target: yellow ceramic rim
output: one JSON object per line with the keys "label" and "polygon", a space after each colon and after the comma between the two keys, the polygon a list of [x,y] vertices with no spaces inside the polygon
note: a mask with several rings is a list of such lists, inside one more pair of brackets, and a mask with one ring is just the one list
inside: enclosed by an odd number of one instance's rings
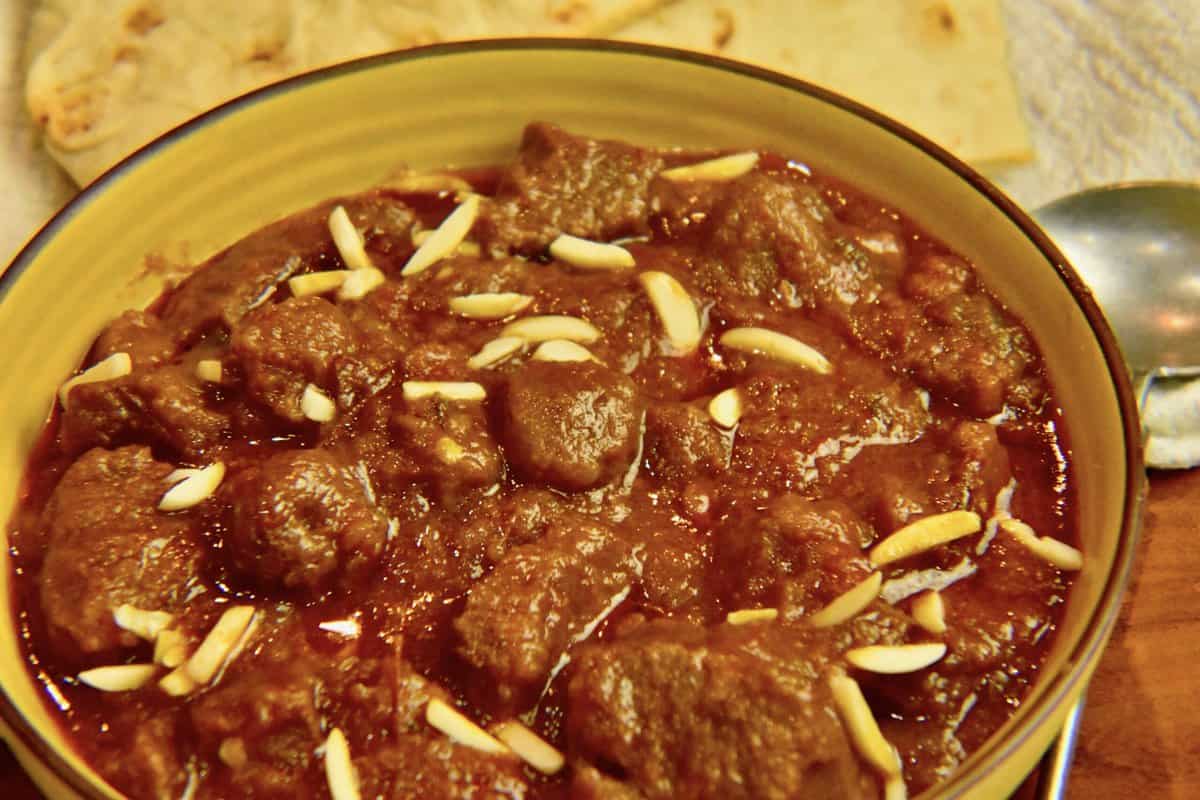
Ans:
{"label": "yellow ceramic rim", "polygon": [[[946,166],[998,208],[1031,241],[1053,267],[1083,313],[1102,351],[1121,414],[1126,455],[1124,504],[1118,548],[1100,602],[1089,617],[1085,633],[1067,656],[1072,668],[1056,676],[1033,710],[1005,740],[991,740],[974,753],[949,780],[935,787],[938,794],[949,798],[963,795],[1024,744],[1028,737],[1051,719],[1070,694],[1080,691],[1111,632],[1134,562],[1140,527],[1145,484],[1140,421],[1129,376],[1116,339],[1086,286],[1051,240],[1017,205],[975,170],[924,136],[885,115],[821,87],[779,73],[715,56],[651,45],[590,39],[514,38],[445,43],[377,55],[294,76],[229,101],[165,133],[118,163],[75,197],[24,246],[0,278],[0,303],[46,244],[80,210],[136,166],[153,158],[157,152],[223,118],[276,93],[292,92],[348,74],[401,62],[439,58],[472,51],[606,51],[687,62],[764,81],[804,94],[858,116],[913,145]],[[83,797],[103,800],[103,796],[36,733],[15,706],[6,688],[0,685],[0,716],[28,749]]]}

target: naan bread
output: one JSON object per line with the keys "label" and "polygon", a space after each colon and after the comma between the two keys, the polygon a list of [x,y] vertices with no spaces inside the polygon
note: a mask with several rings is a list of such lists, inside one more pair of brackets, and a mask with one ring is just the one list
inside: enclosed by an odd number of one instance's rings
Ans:
{"label": "naan bread", "polygon": [[602,36],[653,9],[667,0],[406,0],[43,0],[34,15],[29,40],[32,55],[26,87],[27,105],[51,153],[80,185],[87,183],[130,152],[170,128],[230,98],[300,72],[370,54],[446,40],[519,35]]}
{"label": "naan bread", "polygon": [[711,52],[799,77],[851,97],[909,125],[968,161],[983,162],[1024,161],[1033,155],[1007,60],[1005,32],[997,0],[680,0],[618,32],[620,38]]}

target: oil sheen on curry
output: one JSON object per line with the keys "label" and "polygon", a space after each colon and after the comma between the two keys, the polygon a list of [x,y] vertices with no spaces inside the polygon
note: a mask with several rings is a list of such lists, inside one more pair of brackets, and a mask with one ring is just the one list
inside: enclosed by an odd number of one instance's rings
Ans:
{"label": "oil sheen on curry", "polygon": [[407,176],[363,194],[337,198],[264,227],[208,260],[146,311],[125,311],[101,332],[81,372],[64,384],[12,521],[20,625],[31,671],[77,750],[118,789],[136,798],[902,798],[943,781],[1021,704],[1048,650],[1079,555],[1068,445],[1039,353],[1027,332],[979,282],[971,265],[894,210],[807,165],[765,153],[684,153],[591,139],[538,123],[528,126],[512,163],[478,172]]}

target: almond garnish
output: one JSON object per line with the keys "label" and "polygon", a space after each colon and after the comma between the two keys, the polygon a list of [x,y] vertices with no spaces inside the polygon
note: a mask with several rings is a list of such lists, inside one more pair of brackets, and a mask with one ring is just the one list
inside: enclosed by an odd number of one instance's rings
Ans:
{"label": "almond garnish", "polygon": [[470,183],[464,179],[456,176],[439,173],[411,173],[386,181],[384,186],[403,193],[428,193],[459,192],[468,193],[472,191]]}
{"label": "almond garnish", "polygon": [[723,391],[714,396],[707,405],[707,410],[710,416],[718,426],[728,429],[733,428],[740,420],[744,412],[744,404],[742,395],[738,388],[734,387]]}
{"label": "almond garnish", "polygon": [[351,270],[338,290],[337,299],[341,301],[356,300],[361,299],[386,281],[386,277],[382,271],[373,267]]}
{"label": "almond garnish", "polygon": [[225,465],[221,462],[215,462],[209,466],[197,469],[189,468],[176,469],[167,476],[167,481],[176,484],[165,492],[159,503],[158,508],[164,511],[173,511],[186,509],[195,506],[212,496],[223,479],[225,472]]}
{"label": "almond garnish", "polygon": [[333,209],[328,219],[328,226],[335,245],[344,263],[352,270],[366,269],[373,266],[365,250],[362,236],[351,221],[346,210],[343,206],[339,205]]}
{"label": "almond garnish", "polygon": [[174,669],[180,666],[188,659],[187,637],[180,631],[168,629],[160,632],[154,641],[154,653],[153,660],[158,664],[169,669]]}
{"label": "almond garnish", "polygon": [[474,224],[478,213],[480,199],[478,195],[470,194],[442,222],[416,250],[402,269],[401,275],[406,277],[418,274],[426,270],[435,263],[453,252],[465,238]]}
{"label": "almond garnish", "polygon": [[77,679],[89,687],[108,692],[122,692],[136,690],[147,684],[159,669],[153,664],[127,664],[94,668],[78,673]]}
{"label": "almond garnish", "polygon": [[778,616],[778,610],[774,608],[756,608],[754,609],[746,609],[729,612],[726,618],[727,623],[733,625],[742,625],[756,622],[771,621],[775,620]]}
{"label": "almond garnish", "polygon": [[657,271],[648,271],[640,274],[638,278],[658,316],[673,351],[679,355],[685,355],[695,351],[699,344],[701,336],[700,319],[694,303],[680,282],[668,273]]}
{"label": "almond garnish", "polygon": [[859,669],[880,674],[902,674],[914,672],[926,668],[941,659],[946,654],[946,645],[942,643],[922,643],[920,644],[888,645],[875,645],[852,649],[845,653],[846,660]]}
{"label": "almond garnish", "polygon": [[462,401],[480,401],[486,397],[486,390],[482,385],[475,382],[406,381],[402,385],[403,395],[406,400],[417,400],[435,396],[439,396],[449,400]]}
{"label": "almond garnish", "polygon": [[936,590],[924,592],[912,602],[912,613],[913,617],[919,625],[930,633],[941,634],[946,632],[945,611],[944,603],[941,593]]}
{"label": "almond garnish", "polygon": [[809,618],[809,623],[818,628],[831,627],[851,619],[863,611],[878,596],[882,582],[882,573],[877,571],[836,598]]}
{"label": "almond garnish", "polygon": [[288,280],[288,287],[294,297],[301,297],[325,294],[341,287],[348,277],[352,274],[352,270],[344,269],[311,273],[293,277]]}
{"label": "almond garnish", "polygon": [[335,727],[330,730],[324,745],[324,765],[327,782],[332,800],[360,800],[360,795],[357,774],[353,764],[347,740],[341,730]]}
{"label": "almond garnish", "polygon": [[174,616],[167,612],[141,609],[128,604],[123,604],[114,611],[114,622],[119,628],[134,634],[140,638],[151,642],[155,641],[161,632],[172,624],[174,620]]}
{"label": "almond garnish", "polygon": [[790,336],[767,329],[755,327],[743,327],[729,330],[722,334],[719,340],[721,345],[733,349],[757,355],[761,355],[802,367],[821,374],[828,374],[832,372],[832,364],[819,352],[810,346]]}
{"label": "almond garnish", "polygon": [[601,332],[587,320],[575,317],[562,315],[545,315],[522,318],[510,323],[502,329],[501,336],[521,338],[530,343],[536,343],[556,339],[561,339],[584,344],[593,343],[601,337]]}
{"label": "almond garnish", "polygon": [[467,366],[472,369],[483,369],[502,362],[506,360],[523,349],[526,344],[525,340],[519,337],[501,336],[488,342],[474,355],[467,360]]}
{"label": "almond garnish", "polygon": [[1062,571],[1077,571],[1083,567],[1083,555],[1079,550],[1058,540],[1048,536],[1038,536],[1032,527],[1020,520],[1012,518],[999,521],[999,527],[1014,537],[1020,543],[1036,555]]}
{"label": "almond garnish", "polygon": [[752,151],[728,155],[688,165],[668,169],[661,172],[659,176],[675,182],[694,181],[728,181],[739,177],[753,170],[759,159],[758,153]]}
{"label": "almond garnish", "polygon": [[516,293],[505,292],[503,293],[480,293],[451,298],[448,303],[451,311],[466,318],[480,320],[496,320],[516,314],[528,307],[533,301],[533,296]]}
{"label": "almond garnish", "polygon": [[883,736],[857,682],[847,675],[834,673],[829,680],[835,705],[850,735],[851,742],[858,754],[881,774],[889,777],[900,773],[900,763],[892,747]]}
{"label": "almond garnish", "polygon": [[514,720],[501,723],[493,728],[494,735],[517,755],[535,769],[547,775],[553,775],[559,772],[565,764],[564,755],[524,725]]}
{"label": "almond garnish", "polygon": [[188,677],[197,684],[205,684],[209,682],[230,656],[234,653],[234,649],[250,626],[255,613],[255,607],[246,605],[231,607],[225,611],[193,654],[183,667]]}
{"label": "almond garnish", "polygon": [[427,723],[458,743],[486,753],[500,754],[509,752],[506,746],[459,712],[438,698],[433,698],[427,703],[425,716]]}
{"label": "almond garnish", "polygon": [[981,521],[978,514],[970,511],[956,510],[926,517],[902,527],[871,549],[869,557],[873,565],[881,566],[903,559],[981,530]]}
{"label": "almond garnish", "polygon": [[635,259],[629,251],[619,245],[597,242],[565,234],[561,234],[549,245],[549,252],[554,258],[579,268],[593,270],[605,270],[629,268],[635,266]]}
{"label": "almond garnish", "polygon": [[331,421],[335,417],[336,407],[333,401],[315,385],[310,383],[306,385],[301,397],[300,405],[301,411],[304,417],[314,422],[323,423]]}
{"label": "almond garnish", "polygon": [[592,353],[581,345],[565,339],[553,339],[541,343],[531,356],[532,360],[555,362],[568,362],[599,361]]}
{"label": "almond garnish", "polygon": [[181,665],[165,676],[158,683],[159,688],[169,696],[178,697],[189,694],[197,687],[197,683],[187,674],[186,665]]}
{"label": "almond garnish", "polygon": [[[455,249],[455,253],[472,256],[480,256],[482,252],[481,248],[478,243],[467,240],[463,240]],[[414,231],[411,238],[414,245],[418,247],[430,238],[434,232],[433,230],[423,230],[419,231]]]}
{"label": "almond garnish", "polygon": [[107,357],[62,384],[58,393],[59,401],[65,410],[68,406],[67,402],[70,391],[76,386],[113,380],[129,375],[132,371],[132,360],[127,352],[118,352]]}
{"label": "almond garnish", "polygon": [[222,361],[215,359],[205,359],[197,361],[195,369],[195,375],[199,380],[212,383],[220,383],[223,375],[223,370]]}

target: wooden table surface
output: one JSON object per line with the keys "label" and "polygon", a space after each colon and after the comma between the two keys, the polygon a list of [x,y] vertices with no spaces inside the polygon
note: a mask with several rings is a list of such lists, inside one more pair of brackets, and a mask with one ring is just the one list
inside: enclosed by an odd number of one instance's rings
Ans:
{"label": "wooden table surface", "polygon": [[[1070,783],[1069,797],[1089,800],[1140,798],[1147,800],[1182,800],[1200,797],[1200,633],[1200,471],[1152,473],[1144,530],[1133,580],[1111,640],[1089,688],[1086,709]],[[0,751],[0,797],[11,800],[40,796],[6,751]],[[1019,794],[1023,797],[1031,796],[1032,780]]]}

